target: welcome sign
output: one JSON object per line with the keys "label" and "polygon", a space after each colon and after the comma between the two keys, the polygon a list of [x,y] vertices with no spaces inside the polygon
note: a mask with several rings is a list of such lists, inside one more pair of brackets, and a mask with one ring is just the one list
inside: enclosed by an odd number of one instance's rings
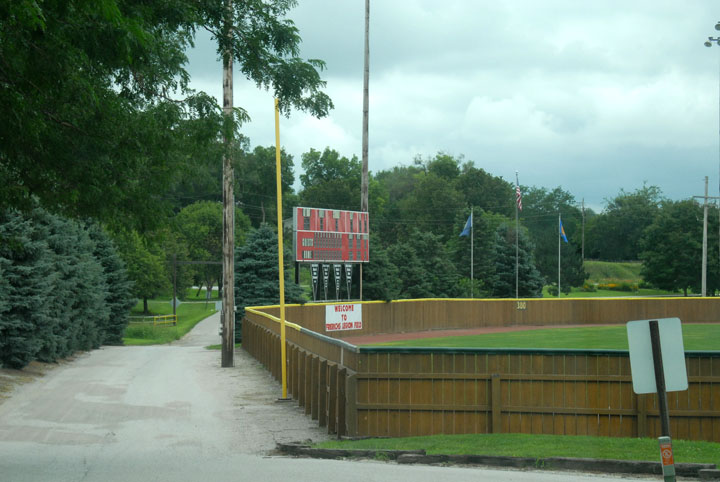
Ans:
{"label": "welcome sign", "polygon": [[326,305],[326,315],[325,326],[326,332],[334,331],[353,330],[362,329],[362,304],[333,304],[331,305]]}

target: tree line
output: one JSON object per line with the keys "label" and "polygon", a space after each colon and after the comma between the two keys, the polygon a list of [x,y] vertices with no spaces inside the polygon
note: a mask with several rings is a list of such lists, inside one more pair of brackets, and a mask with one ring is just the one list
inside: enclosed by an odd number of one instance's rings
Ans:
{"label": "tree line", "polygon": [[[300,32],[285,14],[298,3],[293,0],[249,0],[241,2],[174,0],[150,3],[144,0],[54,1],[19,0],[0,4],[0,186],[0,217],[7,222],[7,231],[0,232],[3,275],[0,279],[0,341],[4,365],[21,366],[31,358],[47,360],[102,343],[118,342],[122,329],[104,327],[107,309],[112,317],[109,327],[122,327],[135,297],[146,299],[167,286],[168,256],[205,257],[208,247],[193,245],[194,252],[180,242],[195,234],[172,229],[180,210],[174,196],[193,195],[186,185],[212,184],[221,158],[241,148],[240,125],[250,119],[240,106],[225,114],[213,97],[190,89],[186,53],[198,29],[210,32],[219,56],[229,52],[243,76],[279,99],[279,110],[286,115],[294,108],[322,118],[333,107],[320,74],[326,65],[320,60],[299,58]],[[104,309],[99,304],[104,290],[101,276],[90,260],[77,267],[81,254],[64,255],[63,245],[53,245],[56,227],[88,250],[92,248],[80,234],[86,222],[111,239],[110,246],[121,254],[124,261],[117,269],[133,282],[123,293],[124,313],[118,319],[107,297]],[[23,268],[31,278],[45,281],[21,286]],[[191,273],[208,283],[214,273]],[[67,309],[56,321],[47,310]],[[202,215],[189,209],[184,213],[191,218]],[[64,279],[75,280],[77,288],[69,288]],[[223,138],[240,139],[237,143],[223,144]],[[46,335],[30,336],[34,327]],[[44,211],[53,221],[41,220]]]}
{"label": "tree line", "polygon": [[[274,147],[254,146],[242,134],[242,123],[250,120],[240,107],[227,118],[213,97],[189,89],[186,52],[199,28],[211,31],[219,54],[230,48],[244,76],[277,96],[284,114],[295,108],[323,117],[333,107],[320,76],[324,63],[298,58],[300,32],[286,16],[294,0],[251,0],[233,3],[231,36],[224,29],[228,12],[223,2],[108,0],[98,2],[17,0],[0,5],[0,207],[4,229],[0,234],[0,344],[14,339],[29,356],[50,359],[76,348],[118,341],[125,315],[107,321],[104,313],[114,313],[105,288],[115,285],[98,268],[108,256],[96,252],[100,243],[123,258],[116,265],[124,299],[117,306],[129,306],[134,298],[146,300],[169,288],[174,261],[219,261],[222,155],[231,155],[235,166],[236,222],[239,264],[259,259],[259,249],[241,251],[254,236],[269,237],[276,216]],[[539,296],[542,287],[557,280],[557,216],[560,212],[570,242],[562,245],[562,287],[582,286],[587,278],[581,253],[583,231],[586,258],[643,261],[645,280],[663,289],[698,292],[702,207],[694,200],[670,201],[654,185],[608,198],[603,212],[582,211],[574,196],[562,188],[521,186],[524,203],[516,233],[514,184],[483,169],[481,159],[474,162],[442,153],[427,158],[397,159],[395,167],[372,173],[370,180],[371,261],[365,270],[364,297],[379,299],[419,297],[514,296],[515,238],[520,248],[520,296]],[[297,206],[359,210],[362,163],[329,147],[318,146],[301,155],[297,191],[293,156],[282,152],[283,212]],[[219,283],[218,267],[192,265],[176,270],[179,288]],[[720,288],[720,251],[710,250],[708,284],[711,293]],[[470,237],[459,237],[472,208],[474,212],[474,282],[470,281]],[[20,341],[33,325],[56,341]],[[711,208],[710,246],[718,246],[718,209]],[[263,269],[238,265],[242,280]],[[66,310],[62,320],[48,321],[49,308]],[[68,254],[63,235],[73,240],[82,253]],[[22,365],[25,355],[10,355],[3,363]],[[228,130],[235,132],[233,145],[222,144]],[[23,271],[38,283],[22,285]],[[78,281],[75,287],[63,281],[64,277]],[[70,324],[86,327],[80,335]],[[250,289],[244,284],[239,297]]]}
{"label": "tree line", "polygon": [[11,210],[0,213],[0,332],[0,365],[13,368],[21,368],[34,359],[51,363],[81,350],[88,350],[104,344],[121,344],[130,309],[135,302],[131,293],[131,283],[123,261],[109,236],[98,224],[77,222],[50,213],[39,207],[27,213]]}

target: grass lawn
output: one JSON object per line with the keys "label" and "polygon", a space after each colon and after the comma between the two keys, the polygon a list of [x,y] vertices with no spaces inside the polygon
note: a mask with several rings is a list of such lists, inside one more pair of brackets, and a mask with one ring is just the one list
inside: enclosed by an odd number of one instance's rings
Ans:
{"label": "grass lawn", "polygon": [[[603,327],[557,328],[474,335],[419,339],[375,344],[370,346],[422,347],[485,348],[534,348],[607,349],[628,350],[626,325]],[[720,350],[720,324],[682,324],[684,350]]]}
{"label": "grass lawn", "polygon": [[[606,290],[599,289],[593,292],[587,292],[577,288],[572,288],[569,294],[562,293],[560,297],[563,298],[583,298],[606,297],[639,297],[664,296],[673,294],[672,292],[656,289],[639,289],[636,291],[628,291]],[[549,287],[545,286],[543,289],[543,298],[557,298],[557,296],[549,294]]]}
{"label": "grass lawn", "polygon": [[[123,340],[125,345],[148,345],[169,343],[179,339],[192,329],[198,322],[215,313],[215,303],[181,303],[177,309],[178,321],[177,326],[166,325],[152,326],[152,324],[132,324],[127,327]],[[151,313],[157,315],[172,314],[172,306],[169,300],[148,300],[148,306]],[[132,315],[141,315],[143,307],[141,300],[132,311]]]}
{"label": "grass lawn", "polygon": [[[376,439],[349,441],[331,441],[314,444],[319,448],[414,450],[424,449],[429,454],[496,455],[539,458],[554,457],[568,457],[656,461],[660,459],[657,439],[648,438],[629,438],[541,435],[515,434],[469,434],[465,435],[442,435],[419,437]],[[673,440],[675,463],[713,463],[720,464],[720,443],[693,441]]]}
{"label": "grass lawn", "polygon": [[[190,288],[186,290],[184,299],[188,301],[206,301],[207,288],[202,288],[198,294],[198,289]],[[212,302],[219,301],[219,292],[217,288],[213,288],[211,295],[210,301]]]}
{"label": "grass lawn", "polygon": [[640,274],[642,267],[642,262],[617,262],[597,261],[585,260],[584,265],[585,271],[590,275],[588,282],[603,283],[617,281],[625,281],[637,284],[643,279]]}

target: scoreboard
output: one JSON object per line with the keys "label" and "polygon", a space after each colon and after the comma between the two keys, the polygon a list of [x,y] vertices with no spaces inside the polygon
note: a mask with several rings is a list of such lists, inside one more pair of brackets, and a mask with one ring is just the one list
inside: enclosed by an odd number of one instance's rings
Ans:
{"label": "scoreboard", "polygon": [[369,259],[369,220],[367,212],[337,210],[314,208],[294,207],[293,212],[293,242],[295,261],[307,263],[367,263]]}

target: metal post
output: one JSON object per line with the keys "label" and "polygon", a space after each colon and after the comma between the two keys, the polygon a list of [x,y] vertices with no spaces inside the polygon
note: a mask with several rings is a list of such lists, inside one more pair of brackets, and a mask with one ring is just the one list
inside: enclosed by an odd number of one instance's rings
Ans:
{"label": "metal post", "polygon": [[561,214],[559,213],[558,217],[559,221],[558,226],[558,279],[558,298],[560,297],[561,289],[561,234],[560,230],[561,222]]}
{"label": "metal post", "polygon": [[708,217],[708,176],[705,176],[705,192],[704,201],[703,234],[702,257],[702,265],[701,288],[701,296],[704,297],[707,295],[707,249],[708,241],[707,237]]}
{"label": "metal post", "polygon": [[277,204],[278,242],[279,293],[280,309],[281,375],[282,391],[282,399],[287,400],[287,377],[286,344],[285,305],[284,272],[283,245],[282,195],[281,184],[281,155],[279,125],[279,102],[276,97],[274,104],[275,108],[276,157],[276,182]]}
{"label": "metal post", "polygon": [[585,214],[584,201],[584,197],[582,200],[582,237],[581,254],[581,258],[584,263],[584,255],[585,233]]}
{"label": "metal post", "polygon": [[519,297],[519,206],[517,197],[520,192],[519,184],[518,171],[516,171],[516,200],[515,204],[516,220],[515,239],[516,243],[516,256],[515,271],[516,299],[520,298]]}
{"label": "metal post", "polygon": [[658,322],[657,320],[650,320],[649,325],[654,369],[661,427],[661,436],[659,440],[663,473],[665,482],[676,482],[674,464],[672,454],[669,414],[666,389]]}
{"label": "metal post", "polygon": [[474,298],[474,221],[473,217],[474,213],[474,209],[471,205],[471,214],[470,218],[471,222],[471,298]]}
{"label": "metal post", "polygon": [[650,335],[657,392],[661,426],[661,435],[670,437],[670,427],[664,371],[660,341],[659,329],[657,320],[651,320],[649,323]]}
{"label": "metal post", "polygon": [[172,302],[173,308],[173,315],[176,316],[177,292],[177,265],[176,254],[173,254],[173,298]]}

